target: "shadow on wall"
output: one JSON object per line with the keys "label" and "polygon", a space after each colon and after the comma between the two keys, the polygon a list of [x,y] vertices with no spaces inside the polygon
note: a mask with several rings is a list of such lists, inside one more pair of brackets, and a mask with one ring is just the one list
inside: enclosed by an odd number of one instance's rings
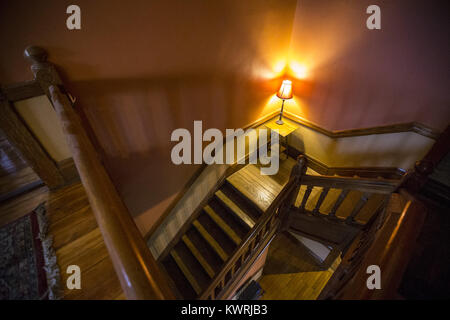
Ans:
{"label": "shadow on wall", "polygon": [[223,131],[227,128],[237,128],[242,127],[256,120],[268,97],[276,91],[281,79],[263,80],[247,79],[237,75],[189,74],[180,76],[145,79],[107,79],[95,81],[80,81],[68,83],[69,91],[76,96],[79,91],[83,93],[77,106],[87,118],[99,146],[109,173],[130,211],[135,216],[179,192],[198,167],[194,165],[174,165],[170,157],[171,149],[178,142],[171,142],[171,133],[178,128],[185,128],[190,131],[193,139],[193,120],[203,120],[203,131],[209,128],[217,128]]}
{"label": "shadow on wall", "polygon": [[[193,120],[202,119],[205,127],[228,128],[244,126],[260,117],[259,113],[268,99],[278,88],[279,83],[266,92],[266,84],[276,77],[272,65],[285,57],[289,49],[292,27],[297,0],[229,0],[225,1],[181,0],[150,1],[135,0],[128,4],[118,0],[77,0],[83,16],[81,30],[68,30],[65,25],[67,2],[44,0],[37,2],[18,0],[0,3],[0,37],[7,44],[0,53],[0,77],[5,83],[21,81],[30,77],[29,67],[22,57],[23,49],[32,43],[48,50],[50,60],[66,72],[64,82],[72,94],[78,98],[78,108],[83,110],[91,127],[106,166],[120,192],[132,193],[137,190],[133,197],[143,196],[135,206],[125,195],[124,200],[135,216],[179,191],[187,180],[182,179],[195,169],[190,166],[174,167],[167,158],[171,149],[170,134],[175,128],[191,128]],[[142,172],[151,172],[146,179],[141,178]],[[141,182],[134,185],[132,176]]]}

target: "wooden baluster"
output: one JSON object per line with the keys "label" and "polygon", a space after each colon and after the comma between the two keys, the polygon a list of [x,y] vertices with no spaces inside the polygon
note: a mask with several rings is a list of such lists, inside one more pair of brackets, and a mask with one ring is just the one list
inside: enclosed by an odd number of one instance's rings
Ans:
{"label": "wooden baluster", "polygon": [[334,218],[336,217],[336,213],[338,209],[346,197],[349,192],[349,190],[347,189],[343,189],[340,194],[331,211],[329,215],[330,218]]}
{"label": "wooden baluster", "polygon": [[255,247],[256,242],[256,238],[255,238],[251,241],[250,246],[250,251],[253,251]]}
{"label": "wooden baluster", "polygon": [[328,187],[324,187],[322,191],[316,204],[315,207],[312,212],[314,216],[315,215],[319,215],[320,214],[319,211],[320,207],[328,193],[330,188]]}
{"label": "wooden baluster", "polygon": [[231,277],[233,277],[235,273],[236,269],[236,264],[233,264],[232,268],[231,269]]}
{"label": "wooden baluster", "polygon": [[312,185],[308,185],[303,198],[301,204],[299,208],[302,213],[305,209],[306,203],[312,191],[313,187]]}
{"label": "wooden baluster", "polygon": [[261,240],[263,238],[266,233],[267,229],[267,224],[265,224],[262,229],[260,235],[261,233]]}
{"label": "wooden baluster", "polygon": [[364,193],[354,208],[352,212],[347,218],[345,221],[346,224],[350,224],[354,222],[354,218],[366,203],[368,199],[369,195],[369,193]]}
{"label": "wooden baluster", "polygon": [[[245,255],[247,250],[249,250],[249,248],[248,248],[244,249],[244,250],[240,258],[241,260],[241,265],[243,265],[245,261]],[[253,244],[253,241],[252,242]]]}
{"label": "wooden baluster", "polygon": [[282,202],[278,209],[278,217],[281,221],[278,228],[279,233],[288,229],[290,224],[290,216],[291,210],[295,205],[296,200],[299,194],[300,189],[301,185],[301,180],[302,176],[306,173],[307,167],[307,160],[305,156],[299,155],[296,165],[293,168],[290,175],[289,181],[293,181],[294,185],[293,189],[291,191],[287,196],[284,202]]}
{"label": "wooden baluster", "polygon": [[276,216],[277,215],[273,215],[271,219],[270,220],[270,229],[272,229],[275,222]]}

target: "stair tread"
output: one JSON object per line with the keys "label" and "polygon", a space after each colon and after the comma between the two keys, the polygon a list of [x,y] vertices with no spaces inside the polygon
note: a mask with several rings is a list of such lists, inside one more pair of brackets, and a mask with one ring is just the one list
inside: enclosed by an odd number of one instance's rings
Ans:
{"label": "stair tread", "polygon": [[205,211],[218,226],[225,232],[236,245],[238,245],[241,243],[241,239],[236,233],[219,215],[208,205],[204,207]]}
{"label": "stair tread", "polygon": [[174,285],[174,287],[176,294],[184,299],[194,299],[197,295],[195,291],[186,279],[184,275],[175,261],[173,257],[169,254],[162,262],[162,263]]}
{"label": "stair tread", "polygon": [[220,271],[223,261],[214,249],[207,242],[193,225],[186,233],[186,235],[193,244],[212,268],[215,274]]}
{"label": "stair tread", "polygon": [[[248,225],[243,221],[233,212],[220,200],[215,196],[214,196],[209,203],[211,207],[232,229],[242,240],[246,236],[250,229]],[[243,211],[247,213],[253,221],[256,221],[259,215],[255,215],[255,210],[253,207],[250,214],[247,210],[245,206],[242,206],[242,201],[237,201],[239,202],[235,202]]]}
{"label": "stair tread", "polygon": [[182,240],[189,249],[194,256],[204,269],[207,274],[208,274],[210,278],[214,277],[215,273],[213,269],[200,252],[191,241],[186,234],[182,236]]}
{"label": "stair tread", "polygon": [[237,215],[249,228],[253,228],[254,224],[255,226],[255,221],[248,215],[234,202],[226,195],[220,190],[219,190],[215,193],[217,197],[217,198],[222,201],[225,205],[233,211],[233,213]]}
{"label": "stair tread", "polygon": [[199,284],[196,279],[177,252],[173,248],[170,252],[170,254],[175,261],[177,265],[180,269],[185,277],[188,281],[198,296],[202,291],[202,290]]}
{"label": "stair tread", "polygon": [[256,205],[261,210],[265,212],[288,181],[291,170],[296,163],[294,159],[289,157],[280,161],[278,174],[272,175],[262,175],[260,171],[260,165],[249,164],[244,167],[227,178],[227,180],[232,186]]}
{"label": "stair tread", "polygon": [[222,248],[219,244],[208,232],[200,223],[197,219],[193,223],[194,226],[197,230],[208,243],[216,252],[220,257],[224,262],[228,259],[228,255]]}

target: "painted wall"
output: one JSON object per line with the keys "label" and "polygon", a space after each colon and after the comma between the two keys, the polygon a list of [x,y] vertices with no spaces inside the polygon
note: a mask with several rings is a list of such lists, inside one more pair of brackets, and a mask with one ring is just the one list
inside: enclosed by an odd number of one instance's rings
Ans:
{"label": "painted wall", "polygon": [[39,1],[9,0],[0,2],[0,35],[3,45],[0,54],[0,79],[3,84],[31,79],[28,63],[22,57],[24,48],[30,44],[40,45],[49,51],[50,60],[58,65],[69,90],[78,100],[77,108],[84,111],[96,137],[108,171],[126,203],[142,230],[146,229],[163,211],[198,166],[176,166],[171,164],[170,151],[174,143],[170,143],[170,134],[176,128],[192,128],[194,120],[203,119],[204,127],[229,128],[245,126],[260,117],[265,104],[278,85],[276,64],[288,52],[296,4],[296,0],[277,1],[241,0],[214,1],[194,0],[173,0],[161,1],[135,0],[128,2],[116,0],[79,0],[75,3],[81,7],[81,30],[69,31],[66,27],[66,8],[72,1]]}
{"label": "painted wall", "polygon": [[[200,204],[214,187],[229,165],[223,164],[224,165],[215,164],[206,167],[180,200],[178,202],[161,224],[148,240],[148,245],[154,257],[158,258],[170,242],[176,235],[181,228]],[[150,220],[148,217],[143,220]],[[148,230],[151,228],[146,228],[143,230]],[[143,217],[147,215],[143,213]]]}
{"label": "painted wall", "polygon": [[[284,66],[294,79],[294,99],[287,102],[288,110],[329,130],[348,129],[418,120],[439,130],[449,123],[450,113],[448,87],[449,53],[447,11],[438,5],[424,0],[376,1],[382,11],[382,30],[369,31],[365,27],[367,0],[336,1],[312,0],[287,1],[231,0],[225,1],[179,0],[157,1],[135,0],[126,5],[120,0],[76,1],[82,12],[82,31],[69,31],[65,26],[66,8],[72,1],[42,1],[9,0],[0,2],[0,36],[4,44],[0,56],[0,81],[7,84],[32,78],[27,64],[22,57],[23,49],[30,44],[40,45],[49,50],[51,60],[59,66],[70,92],[78,98],[78,108],[85,113],[94,133],[109,173],[143,233],[155,222],[198,166],[172,166],[170,159],[170,133],[176,128],[185,127],[191,129],[194,120],[202,119],[205,127],[230,128],[244,126],[280,107],[280,99],[274,98]],[[371,147],[367,148],[366,138],[333,142],[300,129],[294,142],[307,147],[306,151],[329,165],[390,165],[409,166],[430,144],[418,136],[370,137]],[[369,152],[378,148],[389,156],[363,157],[361,150]],[[404,147],[402,152],[395,154],[399,146]],[[409,145],[415,153],[408,153]]]}
{"label": "painted wall", "polygon": [[[447,16],[450,9],[448,1],[408,0],[351,0],[347,1],[311,0],[298,0],[292,36],[290,60],[294,65],[292,74],[306,74],[306,79],[293,84],[297,92],[297,104],[290,106],[289,110],[329,130],[351,129],[406,122],[417,121],[442,131],[450,122],[450,99],[449,82],[450,78],[449,39],[450,21]],[[373,3],[381,7],[381,30],[367,30],[366,25],[366,8]]]}

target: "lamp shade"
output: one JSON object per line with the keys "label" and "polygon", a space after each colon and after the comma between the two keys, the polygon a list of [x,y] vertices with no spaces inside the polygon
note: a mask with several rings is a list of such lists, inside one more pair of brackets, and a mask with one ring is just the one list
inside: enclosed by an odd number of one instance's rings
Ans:
{"label": "lamp shade", "polygon": [[283,80],[282,84],[277,94],[277,98],[278,97],[281,99],[290,99],[293,97],[292,92],[292,82],[289,80]]}

